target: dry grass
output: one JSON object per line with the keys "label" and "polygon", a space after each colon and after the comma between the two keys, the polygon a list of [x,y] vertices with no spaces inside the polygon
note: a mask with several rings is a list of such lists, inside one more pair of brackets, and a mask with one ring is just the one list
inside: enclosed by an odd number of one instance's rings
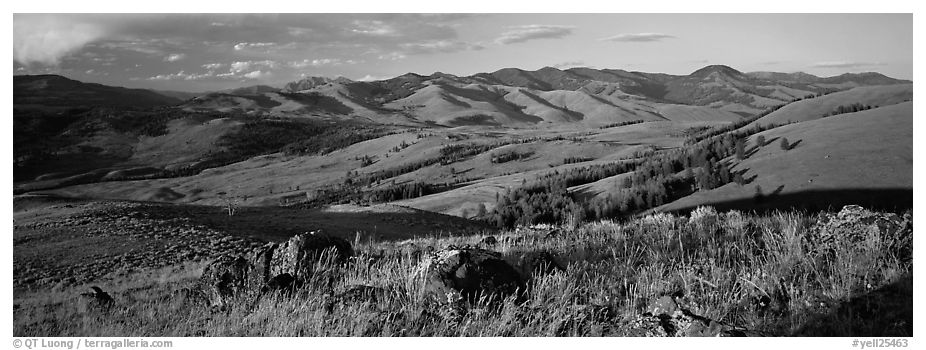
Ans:
{"label": "dry grass", "polygon": [[[359,254],[350,264],[320,269],[339,276],[331,288],[325,283],[314,283],[292,296],[275,296],[251,305],[243,302],[223,311],[183,303],[183,298],[170,298],[171,291],[193,284],[202,266],[192,265],[135,276],[122,282],[100,283],[117,301],[110,311],[82,310],[73,290],[55,290],[15,294],[14,327],[15,336],[574,336],[627,336],[630,324],[653,298],[668,294],[682,295],[695,313],[764,335],[912,335],[912,324],[897,323],[897,314],[885,315],[890,309],[912,318],[912,302],[908,311],[904,299],[912,299],[912,289],[901,289],[899,297],[884,298],[877,308],[885,317],[858,317],[866,311],[865,307],[842,311],[856,299],[874,296],[912,274],[912,263],[883,248],[885,241],[841,242],[833,250],[822,250],[808,237],[814,216],[796,212],[779,212],[760,216],[733,212],[716,216],[707,211],[694,220],[662,214],[624,223],[596,222],[548,237],[545,230],[524,229],[499,235],[496,249],[514,264],[523,251],[553,251],[567,268],[567,272],[537,277],[530,284],[529,299],[519,304],[512,298],[497,303],[479,302],[463,311],[444,302],[424,299],[409,278],[418,263],[408,247],[474,244],[483,237],[438,237],[400,242],[355,242]],[[335,294],[357,284],[381,287],[391,291],[375,302],[334,302]]]}

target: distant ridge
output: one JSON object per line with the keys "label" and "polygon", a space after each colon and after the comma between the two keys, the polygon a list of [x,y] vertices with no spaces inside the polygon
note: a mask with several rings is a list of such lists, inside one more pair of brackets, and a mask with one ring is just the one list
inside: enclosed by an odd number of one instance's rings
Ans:
{"label": "distant ridge", "polygon": [[13,80],[13,100],[14,106],[36,105],[64,107],[91,106],[151,107],[177,105],[183,99],[168,96],[149,90],[109,86],[95,83],[85,83],[58,75],[16,75]]}

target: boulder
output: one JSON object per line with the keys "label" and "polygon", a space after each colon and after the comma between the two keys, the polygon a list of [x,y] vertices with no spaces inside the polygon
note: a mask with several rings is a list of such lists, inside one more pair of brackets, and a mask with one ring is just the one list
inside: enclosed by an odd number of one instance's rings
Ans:
{"label": "boulder", "polygon": [[432,253],[419,264],[412,277],[414,283],[420,285],[425,296],[440,300],[456,298],[451,295],[456,295],[460,298],[473,302],[483,296],[492,298],[508,296],[523,291],[525,287],[518,271],[504,260],[499,253],[478,248],[452,246]]}
{"label": "boulder", "polygon": [[479,244],[485,246],[493,246],[498,243],[497,239],[493,236],[488,236],[480,240]]}
{"label": "boulder", "polygon": [[320,262],[321,258],[331,259],[331,262],[344,263],[353,255],[353,250],[349,242],[340,238],[311,233],[304,233],[293,237],[283,243],[271,243],[266,245],[252,256],[251,261],[255,269],[253,277],[262,284],[274,277],[286,273],[298,279],[303,279],[312,273],[316,266],[328,262]]}
{"label": "boulder", "polygon": [[282,243],[271,243],[266,245],[252,256],[251,260],[255,268],[256,277],[266,282],[272,277],[287,273],[297,278],[303,277],[311,274],[322,258],[332,259],[332,262],[342,263],[347,261],[353,254],[350,243],[340,238],[307,233],[297,235]]}
{"label": "boulder", "polygon": [[906,220],[893,213],[885,213],[873,212],[856,205],[849,205],[844,207],[836,214],[829,213],[820,215],[810,232],[810,242],[821,251],[828,251],[833,249],[841,242],[851,244],[855,244],[868,241],[884,246],[900,255],[903,260],[912,260],[912,220]]}
{"label": "boulder", "polygon": [[114,303],[113,298],[107,293],[97,286],[92,286],[89,292],[80,294],[81,300],[81,308],[86,311],[101,310],[108,310]]}
{"label": "boulder", "polygon": [[199,280],[199,286],[208,301],[210,306],[223,308],[227,306],[230,301],[237,296],[247,292],[253,288],[248,277],[250,270],[250,264],[244,257],[221,256],[206,266]]}
{"label": "boulder", "polygon": [[[333,263],[345,263],[353,254],[353,250],[349,242],[340,238],[321,235],[313,232],[297,235],[282,243],[269,243],[252,253],[248,258],[228,256],[222,256],[207,266],[200,279],[200,286],[212,306],[224,307],[231,298],[241,295],[260,296],[273,291],[290,291],[302,285],[309,278],[320,271],[315,271],[317,267],[326,267]],[[320,261],[324,259],[330,259],[330,261]]]}
{"label": "boulder", "polygon": [[290,274],[288,273],[283,273],[272,278],[263,285],[260,290],[260,295],[263,295],[276,292],[291,292],[301,285],[300,281]]}
{"label": "boulder", "polygon": [[548,275],[558,272],[565,272],[566,270],[564,266],[560,264],[552,253],[545,251],[533,251],[531,252],[527,252],[520,255],[518,264],[521,268],[521,271],[524,276]]}

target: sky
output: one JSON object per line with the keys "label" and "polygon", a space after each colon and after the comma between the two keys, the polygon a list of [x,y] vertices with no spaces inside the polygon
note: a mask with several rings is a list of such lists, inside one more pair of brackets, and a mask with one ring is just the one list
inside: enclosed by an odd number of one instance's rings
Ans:
{"label": "sky", "polygon": [[13,74],[59,74],[78,80],[126,87],[199,92],[262,84],[279,87],[307,76],[345,77],[355,80],[380,80],[411,72],[426,75],[436,72],[465,75],[511,67],[532,70],[548,66],[562,69],[580,66],[685,75],[707,65],[722,64],[743,71],[805,72],[820,76],[874,71],[899,79],[913,79],[913,14],[481,14],[13,14]]}

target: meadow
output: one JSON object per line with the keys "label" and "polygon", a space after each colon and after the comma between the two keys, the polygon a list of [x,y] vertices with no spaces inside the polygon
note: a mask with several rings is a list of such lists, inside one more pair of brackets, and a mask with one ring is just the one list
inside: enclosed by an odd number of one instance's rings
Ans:
{"label": "meadow", "polygon": [[[520,227],[494,235],[498,243],[486,244],[483,235],[446,235],[400,241],[354,240],[355,255],[346,265],[321,261],[307,284],[292,294],[274,294],[254,302],[242,299],[223,309],[211,308],[183,295],[195,285],[206,262],[192,262],[103,281],[97,284],[112,295],[116,303],[106,310],[86,306],[79,295],[89,286],[65,286],[17,292],[14,296],[14,336],[629,336],[644,335],[639,328],[641,318],[659,297],[670,295],[690,312],[715,321],[738,334],[753,336],[912,336],[912,229],[907,228],[885,235],[865,231],[850,239],[830,239],[814,225],[822,215],[797,211],[754,214],[731,211],[722,214],[702,207],[688,217],[659,213],[618,222],[600,220],[573,228],[553,226]],[[454,301],[427,298],[413,276],[422,255],[450,246],[476,245],[499,252],[515,267],[524,253],[549,252],[565,270],[543,273],[520,272],[529,278],[525,297],[511,296],[503,300]]]}

